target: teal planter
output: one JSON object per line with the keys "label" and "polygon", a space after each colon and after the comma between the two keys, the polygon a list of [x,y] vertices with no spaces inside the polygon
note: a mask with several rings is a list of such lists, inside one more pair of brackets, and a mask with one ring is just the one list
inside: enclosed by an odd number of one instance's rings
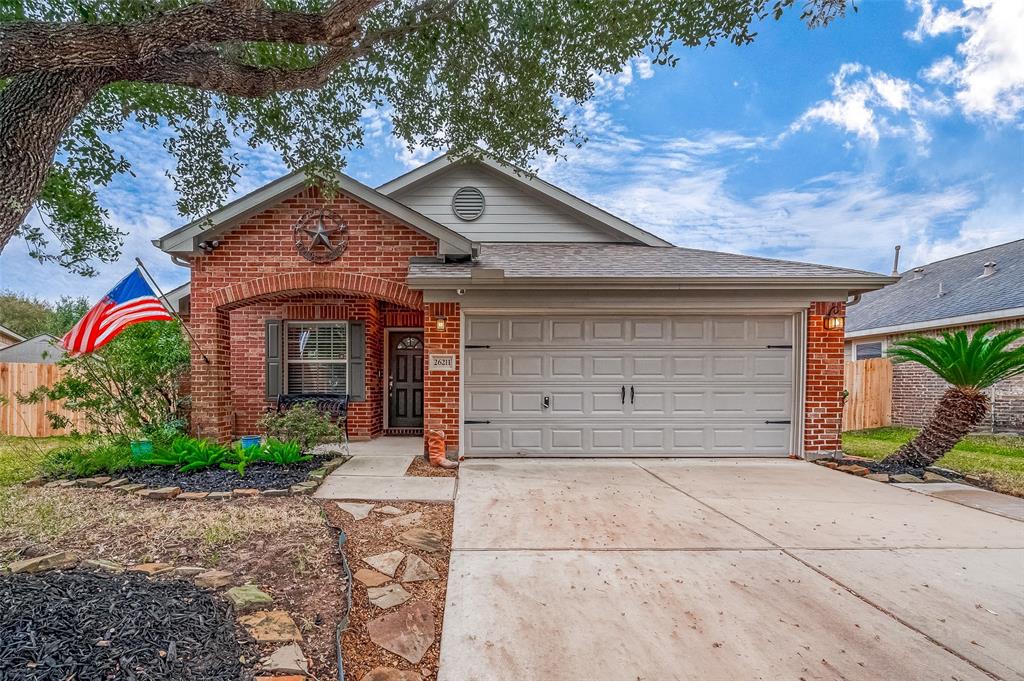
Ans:
{"label": "teal planter", "polygon": [[133,458],[141,458],[153,454],[153,443],[148,440],[140,440],[130,442],[130,447]]}
{"label": "teal planter", "polygon": [[243,436],[241,439],[241,445],[243,449],[247,449],[260,446],[262,440],[261,436]]}

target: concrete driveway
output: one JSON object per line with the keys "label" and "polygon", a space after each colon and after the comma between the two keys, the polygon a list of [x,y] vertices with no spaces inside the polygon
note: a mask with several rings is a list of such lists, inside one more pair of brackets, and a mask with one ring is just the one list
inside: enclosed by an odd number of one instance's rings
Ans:
{"label": "concrete driveway", "polygon": [[440,681],[489,681],[547,679],[558,681],[661,681],[836,680],[963,681],[990,678],[1024,680],[1024,522],[793,460],[475,460],[464,462],[460,473],[441,654]]}

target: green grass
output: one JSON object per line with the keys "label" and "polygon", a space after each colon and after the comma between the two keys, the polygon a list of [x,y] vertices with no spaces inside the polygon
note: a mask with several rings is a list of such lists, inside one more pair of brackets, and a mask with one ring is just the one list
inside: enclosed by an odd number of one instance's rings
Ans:
{"label": "green grass", "polygon": [[67,445],[75,440],[71,437],[31,438],[26,437],[0,436],[0,487],[9,486],[20,483],[42,474],[45,461],[49,452],[55,448]]}
{"label": "green grass", "polygon": [[[1024,437],[1018,436],[984,435],[969,435],[948,454],[937,462],[939,466],[965,473],[978,475],[986,479],[995,490],[1024,497]],[[843,449],[846,454],[878,459],[883,458],[911,439],[919,430],[912,428],[895,426],[842,433]]]}

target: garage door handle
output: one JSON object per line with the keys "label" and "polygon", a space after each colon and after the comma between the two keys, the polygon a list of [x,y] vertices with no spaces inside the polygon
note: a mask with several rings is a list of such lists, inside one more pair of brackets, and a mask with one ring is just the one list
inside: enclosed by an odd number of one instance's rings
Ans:
{"label": "garage door handle", "polygon": [[791,420],[767,420],[763,423],[768,424],[791,424]]}
{"label": "garage door handle", "polygon": [[635,390],[634,386],[630,386],[630,400],[631,404],[634,404],[635,394]]}
{"label": "garage door handle", "polygon": [[478,424],[489,424],[492,422],[488,420],[465,420],[463,423],[467,425]]}
{"label": "garage door handle", "polygon": [[767,345],[766,348],[771,349],[792,349],[793,345],[789,344],[791,345]]}
{"label": "garage door handle", "polygon": [[625,399],[626,389],[624,385],[621,388],[621,402],[624,406],[625,402]]}

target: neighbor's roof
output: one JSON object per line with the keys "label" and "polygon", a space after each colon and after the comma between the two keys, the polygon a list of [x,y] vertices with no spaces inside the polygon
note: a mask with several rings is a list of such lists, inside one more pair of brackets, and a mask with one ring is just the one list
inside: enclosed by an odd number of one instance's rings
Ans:
{"label": "neighbor's roof", "polygon": [[892,277],[863,271],[820,265],[685,248],[655,248],[626,244],[493,244],[481,244],[479,258],[475,262],[445,263],[416,260],[410,263],[410,279],[451,281],[453,285],[460,279],[475,280],[570,280],[578,282],[593,280],[667,280],[674,281],[728,279],[751,283],[760,280],[778,281],[787,280],[826,281],[830,284],[850,283],[854,288],[872,289],[896,281]]}
{"label": "neighbor's roof", "polygon": [[54,364],[64,356],[64,351],[60,346],[54,336],[47,334],[42,334],[37,336],[23,340],[15,344],[0,349],[0,362],[11,363],[27,363]]}
{"label": "neighbor's roof", "polygon": [[6,336],[15,340],[19,342],[25,340],[23,336],[4,326],[0,325],[0,334]]}
{"label": "neighbor's roof", "polygon": [[[910,328],[936,328],[992,319],[1024,316],[1024,239],[927,264],[903,273],[900,282],[881,290],[865,294],[859,304],[848,307],[846,328],[848,335],[866,335],[870,332],[897,331]],[[995,272],[990,276],[982,276],[986,262],[995,262]]]}

